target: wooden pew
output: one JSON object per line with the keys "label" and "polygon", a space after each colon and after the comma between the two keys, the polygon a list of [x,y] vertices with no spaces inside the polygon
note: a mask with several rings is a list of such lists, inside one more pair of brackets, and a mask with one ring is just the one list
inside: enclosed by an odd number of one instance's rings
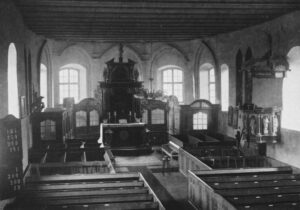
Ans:
{"label": "wooden pew", "polygon": [[225,156],[228,157],[235,157],[239,154],[236,148],[231,146],[204,146],[199,148],[193,149],[186,149],[180,148],[179,151],[179,168],[180,172],[184,174],[186,177],[188,174],[188,170],[212,170],[212,168],[213,164],[208,164],[209,162],[202,161],[201,158],[206,157],[211,157],[207,160],[211,160],[220,156],[220,158]]}
{"label": "wooden pew", "polygon": [[207,133],[203,132],[192,132],[186,136],[188,136],[189,145],[186,146],[189,146],[194,147],[199,146],[197,147],[206,146],[213,146],[217,145],[221,146],[235,146],[236,144],[236,143],[234,139],[220,134],[216,135],[216,137],[211,135],[212,134],[208,135]]}
{"label": "wooden pew", "polygon": [[135,173],[123,173],[125,174],[75,175],[59,175],[53,176],[27,177],[24,190],[17,198],[15,203],[11,205],[8,209],[81,209],[145,209],[166,210],[143,178],[141,174]]}
{"label": "wooden pew", "polygon": [[169,142],[167,144],[163,144],[161,147],[162,152],[166,155],[173,159],[177,159],[178,157],[179,148],[182,148],[183,146],[183,142],[182,142],[176,138],[172,137],[174,136],[169,135]]}
{"label": "wooden pew", "polygon": [[22,181],[23,169],[22,159],[23,157],[22,141],[21,128],[21,120],[16,118],[12,115],[8,115],[0,120],[0,200],[13,199],[22,188],[23,180]]}
{"label": "wooden pew", "polygon": [[299,209],[300,199],[300,175],[293,175],[291,167],[279,167],[277,168],[258,168],[238,170],[217,170],[209,171],[189,172],[189,199],[195,207],[205,209],[253,209],[257,210],[270,209]]}
{"label": "wooden pew", "polygon": [[[159,208],[158,204],[150,201],[146,201],[148,202],[144,202],[132,203],[134,202],[128,203],[120,203],[100,204],[93,204],[92,206],[84,205],[80,206],[72,205],[65,206],[51,207],[52,210],[62,210],[66,209],[79,210],[86,210],[87,208],[90,210],[96,210],[100,209],[107,210],[138,210],[143,209],[154,210]],[[48,210],[48,208],[45,209]]]}

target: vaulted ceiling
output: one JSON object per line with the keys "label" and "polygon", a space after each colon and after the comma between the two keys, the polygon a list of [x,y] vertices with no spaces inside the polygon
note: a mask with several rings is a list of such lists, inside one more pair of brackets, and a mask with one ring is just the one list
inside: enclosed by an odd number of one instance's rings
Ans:
{"label": "vaulted ceiling", "polygon": [[187,40],[207,37],[244,28],[270,20],[287,13],[300,9],[300,0],[15,0],[16,5],[20,10],[28,27],[37,34],[56,39],[80,41],[122,42],[167,41]]}

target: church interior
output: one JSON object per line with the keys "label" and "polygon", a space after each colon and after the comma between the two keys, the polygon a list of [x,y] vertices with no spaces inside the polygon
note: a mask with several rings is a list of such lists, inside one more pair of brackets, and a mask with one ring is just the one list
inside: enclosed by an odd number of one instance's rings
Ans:
{"label": "church interior", "polygon": [[170,0],[0,0],[0,200],[0,209],[10,210],[33,209],[111,210],[128,209],[168,210],[179,209],[220,210],[271,210],[300,209],[300,117],[299,113],[300,97],[300,0],[210,0],[190,0],[186,1]]}

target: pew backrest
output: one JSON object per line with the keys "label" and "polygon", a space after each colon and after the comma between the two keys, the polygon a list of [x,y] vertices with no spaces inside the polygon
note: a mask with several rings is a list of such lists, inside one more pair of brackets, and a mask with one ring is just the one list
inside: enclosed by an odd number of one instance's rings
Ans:
{"label": "pew backrest", "polygon": [[23,181],[22,179],[23,175],[22,158],[23,158],[21,128],[21,123],[20,119],[15,118],[13,115],[9,115],[0,120],[0,181],[0,200],[14,197],[21,190]]}

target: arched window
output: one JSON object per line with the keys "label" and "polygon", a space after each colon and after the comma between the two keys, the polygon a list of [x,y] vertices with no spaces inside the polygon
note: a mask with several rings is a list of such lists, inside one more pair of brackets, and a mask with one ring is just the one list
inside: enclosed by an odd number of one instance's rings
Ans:
{"label": "arched window", "polygon": [[208,120],[207,115],[208,114],[203,112],[199,112],[194,114],[193,115],[193,130],[200,130],[207,129]]}
{"label": "arched window", "polygon": [[17,117],[19,117],[19,103],[18,88],[17,69],[17,53],[15,45],[12,42],[9,46],[8,53],[8,72],[7,76],[8,82],[8,114],[11,114]]}
{"label": "arched window", "polygon": [[213,68],[212,67],[209,71],[209,99],[211,103],[215,103],[215,96],[216,98],[215,90],[216,92],[215,88],[216,90],[215,85],[215,69]]}
{"label": "arched window", "polygon": [[224,63],[221,67],[221,93],[222,111],[228,111],[229,101],[229,69],[227,65],[225,64]]}
{"label": "arched window", "polygon": [[167,95],[175,95],[178,99],[179,102],[183,102],[183,71],[177,67],[167,67],[169,68],[164,68],[162,71],[162,82],[163,92]]}
{"label": "arched window", "polygon": [[63,99],[67,97],[74,97],[75,102],[78,102],[79,100],[79,71],[76,69],[68,68],[64,68],[66,69],[61,69],[59,72],[59,103],[61,104],[63,103]]}
{"label": "arched window", "polygon": [[216,92],[215,75],[215,71],[214,67],[210,64],[207,63],[202,65],[199,70],[200,91],[200,98],[209,100],[210,102],[214,104],[216,99],[216,95],[215,90]]}
{"label": "arched window", "polygon": [[44,97],[43,100],[45,107],[47,107],[48,98],[47,97],[47,83],[48,85],[47,80],[47,67],[43,64],[41,64],[40,67],[40,95]]}
{"label": "arched window", "polygon": [[87,92],[87,81],[86,77],[87,77],[86,73],[87,71],[85,67],[81,65],[75,63],[71,63],[61,67],[58,73],[58,83],[55,84],[57,84],[54,88],[59,94],[57,98],[56,96],[56,103],[61,104],[63,103],[63,99],[66,97],[74,97],[75,103],[79,102],[81,99],[86,98]]}
{"label": "arched window", "polygon": [[283,81],[283,93],[282,91],[283,99],[282,124],[282,127],[289,129],[300,131],[300,117],[296,114],[299,112],[300,100],[300,93],[299,95],[300,85],[299,81],[300,75],[300,46],[297,46],[292,48],[287,55],[291,71],[287,71],[287,76]]}

